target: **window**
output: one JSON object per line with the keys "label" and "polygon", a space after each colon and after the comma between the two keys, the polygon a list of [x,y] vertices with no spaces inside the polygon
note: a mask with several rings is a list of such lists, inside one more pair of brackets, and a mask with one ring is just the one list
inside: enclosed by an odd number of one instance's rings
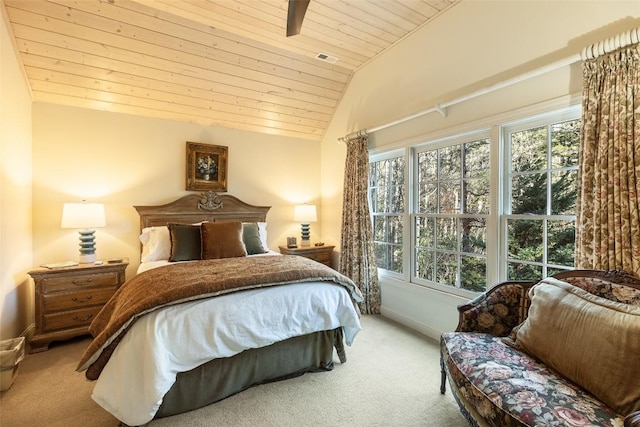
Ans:
{"label": "window", "polygon": [[417,175],[413,194],[417,195],[414,219],[414,241],[415,259],[413,277],[418,278],[448,286],[474,291],[485,290],[487,281],[486,232],[490,193],[489,170],[489,139],[481,139],[430,150],[416,151],[414,158]]}
{"label": "window", "polygon": [[507,278],[523,280],[540,278],[574,267],[575,213],[577,190],[578,152],[581,120],[574,119],[531,127],[505,128],[505,149],[508,174],[503,234],[506,239]]}
{"label": "window", "polygon": [[414,283],[458,293],[480,292],[499,281],[536,279],[573,268],[578,152],[581,122],[579,108],[575,107],[511,124],[496,124],[489,130],[474,132],[439,140],[421,142],[403,150],[377,154],[371,157],[369,187],[377,262],[382,277],[393,276]]}
{"label": "window", "polygon": [[405,159],[403,155],[377,161],[370,162],[369,187],[370,207],[372,214],[374,241],[375,251],[378,267],[388,271],[403,274],[403,240],[405,201]]}

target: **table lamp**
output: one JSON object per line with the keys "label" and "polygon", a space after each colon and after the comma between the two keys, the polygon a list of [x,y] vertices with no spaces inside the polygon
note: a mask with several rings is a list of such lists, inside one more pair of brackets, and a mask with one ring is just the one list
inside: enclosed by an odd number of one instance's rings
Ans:
{"label": "table lamp", "polygon": [[310,246],[310,222],[316,222],[317,220],[316,205],[311,205],[306,204],[302,205],[296,205],[294,208],[294,221],[301,223],[301,246]]}
{"label": "table lamp", "polygon": [[81,203],[65,203],[63,208],[61,228],[74,228],[79,229],[80,250],[79,263],[91,263],[96,261],[95,246],[95,232],[94,228],[106,226],[104,205],[100,203],[88,203],[84,201]]}

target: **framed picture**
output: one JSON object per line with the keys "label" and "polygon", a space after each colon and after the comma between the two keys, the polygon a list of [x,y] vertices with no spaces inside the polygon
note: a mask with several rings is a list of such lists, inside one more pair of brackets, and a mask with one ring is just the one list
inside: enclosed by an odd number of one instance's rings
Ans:
{"label": "framed picture", "polygon": [[225,192],[227,191],[227,169],[228,147],[190,142],[186,142],[186,190],[207,190]]}

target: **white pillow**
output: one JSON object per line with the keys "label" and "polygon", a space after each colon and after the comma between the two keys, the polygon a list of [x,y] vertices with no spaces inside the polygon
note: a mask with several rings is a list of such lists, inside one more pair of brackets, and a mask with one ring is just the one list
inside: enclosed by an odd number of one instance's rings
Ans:
{"label": "white pillow", "polygon": [[154,261],[167,260],[170,258],[171,246],[169,231],[167,226],[144,227],[139,238],[142,246],[141,262],[150,262]]}

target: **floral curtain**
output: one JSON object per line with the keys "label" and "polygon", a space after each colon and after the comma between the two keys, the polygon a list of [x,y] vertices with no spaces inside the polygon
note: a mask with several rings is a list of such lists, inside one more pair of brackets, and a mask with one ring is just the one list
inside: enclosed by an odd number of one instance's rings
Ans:
{"label": "floral curtain", "polygon": [[623,270],[640,277],[640,213],[638,197],[640,193],[640,45],[636,44],[583,62],[583,111],[578,186],[576,237],[576,268],[614,270]]}
{"label": "floral curtain", "polygon": [[341,241],[340,272],[353,280],[363,293],[364,301],[359,304],[361,312],[365,314],[379,314],[381,302],[373,240],[373,234],[368,201],[368,160],[367,137],[359,135],[355,138],[346,140],[347,150],[345,165]]}

